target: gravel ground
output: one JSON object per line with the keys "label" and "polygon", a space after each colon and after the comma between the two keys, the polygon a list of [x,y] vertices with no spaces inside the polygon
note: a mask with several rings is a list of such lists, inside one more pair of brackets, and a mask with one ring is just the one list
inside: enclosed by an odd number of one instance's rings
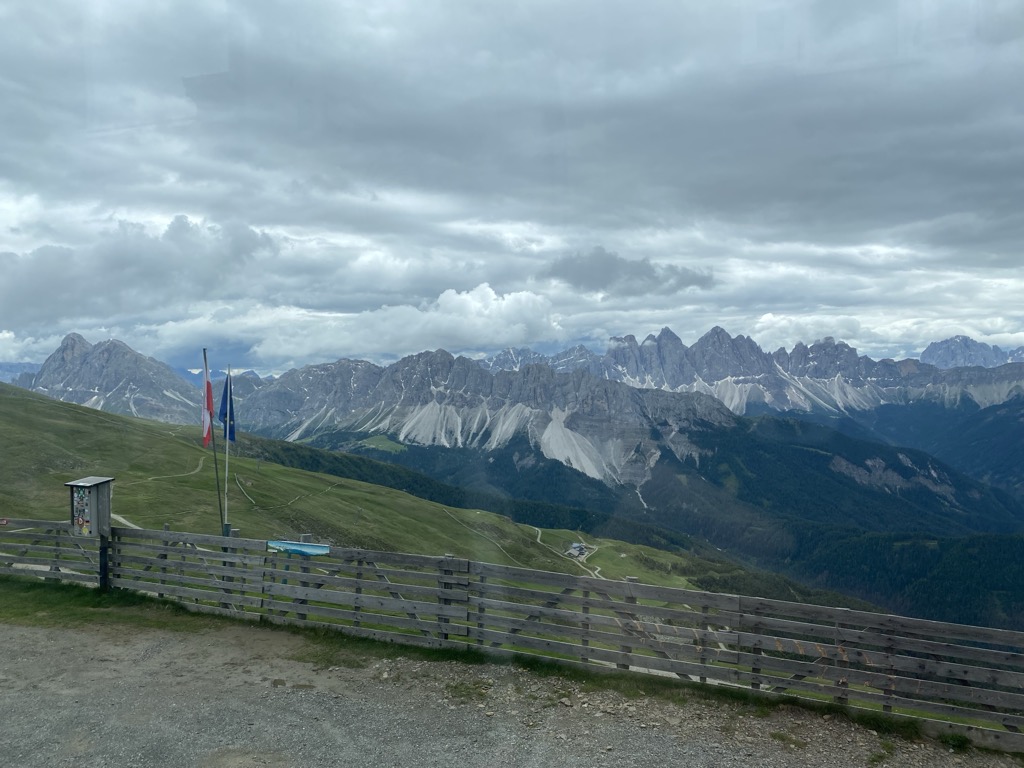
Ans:
{"label": "gravel ground", "polygon": [[577,684],[504,665],[469,665],[404,658],[368,661],[364,667],[319,669],[294,659],[307,641],[292,633],[239,625],[194,634],[101,627],[57,631],[0,624],[0,766],[15,768],[170,766],[218,768],[348,766],[507,766],[567,768],[677,766],[699,768],[902,766],[1021,766],[1014,757],[973,751],[954,753],[932,741],[912,742],[883,737],[845,721],[786,707],[765,716],[752,707],[690,698],[682,705],[651,697],[632,699],[611,691],[581,691]]}

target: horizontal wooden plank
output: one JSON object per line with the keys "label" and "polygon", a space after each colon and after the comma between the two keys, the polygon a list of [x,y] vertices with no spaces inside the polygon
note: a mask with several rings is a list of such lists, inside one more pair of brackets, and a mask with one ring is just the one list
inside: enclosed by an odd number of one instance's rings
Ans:
{"label": "horizontal wooden plank", "polygon": [[579,658],[584,655],[593,662],[620,665],[628,665],[637,669],[671,673],[678,676],[700,676],[723,681],[735,681],[738,677],[737,671],[731,667],[714,664],[641,655],[592,646],[586,647],[556,641],[487,629],[469,627],[469,640],[483,641],[482,649],[490,651],[490,644],[495,643],[508,649],[523,649],[572,658]]}
{"label": "horizontal wooden plank", "polygon": [[336,621],[357,622],[379,626],[413,630],[421,632],[442,633],[456,636],[468,634],[468,629],[466,625],[411,615],[400,616],[338,608],[308,603],[298,604],[294,602],[274,599],[265,599],[262,607],[266,610],[281,613],[298,613],[305,614],[307,618],[316,617],[328,618]]}
{"label": "horizontal wooden plank", "polygon": [[98,568],[98,563],[81,560],[73,560],[69,558],[56,559],[39,556],[19,556],[0,553],[0,563],[11,565],[15,564],[43,568],[58,568],[79,571],[96,572]]}
{"label": "horizontal wooden plank", "polygon": [[764,673],[758,674],[740,672],[739,677],[747,684],[757,683],[763,688],[773,692],[799,696],[801,692],[816,698],[813,694],[830,693],[847,698],[849,706],[868,708],[890,706],[895,709],[954,720],[971,719],[987,723],[991,726],[1004,725],[1018,727],[1020,718],[999,713],[963,707],[951,703],[885,694],[853,688],[827,687],[813,681],[776,676]]}
{"label": "horizontal wooden plank", "polygon": [[748,614],[765,614],[780,617],[795,617],[808,619],[816,623],[836,625],[863,630],[874,630],[880,633],[889,633],[901,636],[914,636],[922,638],[941,638],[946,641],[962,641],[974,643],[986,643],[1024,650],[1024,632],[943,622],[842,608],[828,607],[759,598],[741,597],[741,612]]}
{"label": "horizontal wooden plank", "polygon": [[[945,643],[939,638],[932,640],[894,636],[881,636],[874,632],[862,632],[847,628],[838,628],[830,633],[826,631],[817,635],[818,641],[842,646],[850,650],[863,646],[893,652],[897,649],[904,654],[917,653],[937,657],[975,661],[988,666],[1005,666],[1014,667],[1019,671],[1024,670],[1024,656],[1006,651]],[[742,634],[764,635],[768,637],[796,637],[802,642],[811,642],[809,637],[819,626],[798,621],[768,617],[753,617],[747,614],[737,617],[735,627]]]}
{"label": "horizontal wooden plank", "polygon": [[361,561],[382,564],[395,563],[407,568],[417,567],[435,570],[450,570],[464,573],[468,572],[469,561],[462,558],[449,558],[445,556],[432,556],[335,547],[331,547],[330,553],[323,558],[323,562],[329,562],[336,561],[340,564]]}
{"label": "horizontal wooden plank", "polygon": [[[702,624],[721,627],[729,618],[722,615],[708,615],[677,609],[637,605],[608,599],[600,596],[587,597],[541,592],[524,588],[487,583],[471,585],[471,592],[481,595],[484,600],[498,600],[508,605],[505,610],[518,610],[514,606],[531,606],[542,605],[551,608],[555,605],[569,617],[569,613],[594,617],[611,614],[618,620],[626,620],[629,616],[666,624],[670,622],[685,625]],[[604,611],[605,614],[598,613],[582,614],[584,608],[594,611]]]}
{"label": "horizontal wooden plank", "polygon": [[269,615],[262,616],[261,621],[265,623],[314,628],[323,628],[338,632],[339,634],[388,642],[432,648],[446,648],[460,650],[468,650],[469,646],[465,642],[458,640],[445,640],[438,637],[407,633],[391,632],[361,627],[356,627],[312,620],[305,620]]}
{"label": "horizontal wooden plank", "polygon": [[967,726],[957,723],[942,722],[934,720],[929,721],[902,715],[891,715],[902,720],[916,720],[920,725],[922,732],[937,740],[944,735],[955,734],[960,734],[968,737],[975,746],[1011,753],[1019,753],[1024,752],[1024,733],[1015,733],[984,728]]}
{"label": "horizontal wooden plank", "polygon": [[95,548],[82,548],[74,546],[59,547],[46,543],[37,544],[26,542],[15,543],[0,543],[0,556],[15,555],[25,556],[29,554],[44,557],[76,559],[74,558],[95,559],[99,550]]}
{"label": "horizontal wooden plank", "polygon": [[464,600],[468,598],[468,593],[440,588],[436,585],[429,586],[379,581],[375,579],[359,579],[334,576],[313,571],[307,572],[266,569],[264,572],[268,580],[286,581],[290,583],[304,582],[308,586],[314,587],[318,585],[322,588],[336,588],[349,591],[359,588],[371,593],[382,592],[407,598],[413,597],[421,599],[457,599]]}
{"label": "horizontal wooden plank", "polygon": [[168,559],[173,558],[181,558],[201,560],[217,560],[245,565],[262,565],[265,559],[265,554],[237,552],[224,552],[219,549],[197,549],[188,545],[181,545],[173,546],[155,543],[111,541],[111,552],[135,556],[164,556]]}
{"label": "horizontal wooden plank", "polygon": [[503,601],[481,597],[471,596],[468,603],[471,617],[481,607],[485,612],[485,616],[490,617],[496,612],[511,614],[533,620],[544,618],[563,622],[571,626],[580,627],[586,624],[591,627],[617,633],[621,637],[631,637],[640,632],[670,638],[680,638],[690,642],[709,644],[736,643],[737,637],[735,633],[680,627],[653,622],[592,613],[587,614],[556,608]]}
{"label": "horizontal wooden plank", "polygon": [[905,655],[836,645],[822,642],[815,643],[788,638],[739,633],[739,643],[745,647],[779,653],[796,654],[871,668],[886,669],[896,673],[946,681],[955,680],[963,684],[983,685],[990,688],[998,686],[1024,690],[1024,675],[1015,671]]}
{"label": "horizontal wooden plank", "polygon": [[763,673],[784,676],[796,675],[816,681],[823,680],[831,684],[841,680],[847,681],[850,686],[868,686],[882,693],[889,691],[897,695],[920,700],[939,699],[976,705],[999,706],[1012,710],[1009,714],[1024,712],[1024,694],[998,691],[987,688],[952,684],[902,676],[882,668],[866,669],[853,666],[840,666],[825,660],[803,660],[740,652],[738,656],[738,663],[745,667],[759,667]]}
{"label": "horizontal wooden plank", "polygon": [[22,577],[39,578],[57,581],[91,584],[95,585],[99,583],[99,574],[86,572],[41,570],[7,566],[0,563],[0,574]]}
{"label": "horizontal wooden plank", "polygon": [[15,544],[11,543],[8,544],[0,544],[0,556],[34,556],[47,558],[62,559],[85,560],[96,559],[97,550],[82,549],[75,547],[56,547],[45,544],[36,545],[24,543]]}
{"label": "horizontal wooden plank", "polygon": [[[509,631],[517,636],[524,634],[535,637],[572,643],[580,656],[586,654],[585,648],[593,648],[596,643],[615,647],[630,646],[635,654],[642,655],[646,653],[664,654],[676,659],[712,659],[723,662],[736,663],[738,658],[736,652],[716,645],[702,646],[678,642],[648,635],[617,634],[574,626],[555,625],[543,622],[487,614],[478,624],[484,624],[479,628],[491,630],[498,629]],[[586,647],[581,644],[584,638],[592,644]]]}
{"label": "horizontal wooden plank", "polygon": [[466,610],[464,605],[445,605],[435,602],[405,600],[334,590],[320,590],[289,584],[264,584],[265,594],[346,606],[402,612],[410,612],[429,616],[434,615],[449,618],[466,618]]}
{"label": "horizontal wooden plank", "polygon": [[656,600],[672,603],[681,607],[715,610],[738,610],[738,598],[734,595],[712,593],[622,581],[576,576],[552,572],[536,571],[523,568],[485,563],[471,563],[471,573],[488,579],[513,582],[514,586],[525,585],[548,586],[554,588],[569,588],[579,591],[590,591],[620,598],[631,597],[646,600]]}
{"label": "horizontal wooden plank", "polygon": [[243,552],[254,553],[266,552],[267,545],[266,540],[252,539],[237,537],[226,537],[215,535],[190,533],[172,530],[167,531],[150,529],[142,529],[123,527],[112,527],[111,537],[127,541],[145,540],[157,543],[164,543],[193,544],[211,548],[218,548],[227,546]]}
{"label": "horizontal wooden plank", "polygon": [[236,567],[176,560],[140,557],[129,557],[118,555],[109,561],[110,567],[132,568],[158,573],[162,572],[171,573],[205,574],[213,576],[263,580],[263,569],[257,566],[245,568]]}
{"label": "horizontal wooden plank", "polygon": [[215,590],[196,589],[172,584],[165,584],[112,577],[110,581],[110,586],[140,592],[220,603],[226,603],[254,608],[260,608],[261,599],[257,596],[243,595]]}
{"label": "horizontal wooden plank", "polygon": [[0,533],[7,529],[22,528],[37,528],[43,530],[49,530],[70,531],[72,527],[71,521],[65,519],[57,520],[42,520],[34,518],[25,518],[3,517],[7,524],[0,526]]}
{"label": "horizontal wooden plank", "polygon": [[74,536],[67,532],[20,531],[14,530],[8,530],[8,527],[0,527],[0,545],[5,545],[9,543],[33,543],[54,545],[65,545],[70,547],[81,546],[95,550],[98,544],[98,537],[86,537]]}
{"label": "horizontal wooden plank", "polygon": [[262,589],[262,580],[258,578],[239,578],[229,581],[209,575],[190,576],[184,573],[176,572],[170,570],[165,573],[157,571],[148,571],[115,566],[110,570],[111,575],[126,580],[130,578],[134,584],[140,581],[187,585],[222,590],[228,589],[240,592],[260,593]]}

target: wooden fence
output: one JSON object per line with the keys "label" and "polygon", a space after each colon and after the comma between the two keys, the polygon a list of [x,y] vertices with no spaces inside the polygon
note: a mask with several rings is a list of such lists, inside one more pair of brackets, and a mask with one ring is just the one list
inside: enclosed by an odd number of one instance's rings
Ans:
{"label": "wooden fence", "polygon": [[99,585],[100,559],[97,539],[73,536],[71,523],[0,517],[0,574],[19,575],[29,574],[45,578],[94,585]]}
{"label": "wooden fence", "polygon": [[[628,669],[699,682],[742,687],[769,695],[789,695],[922,719],[928,730],[966,733],[976,744],[1024,752],[1024,633],[796,603],[574,576],[476,562],[450,556],[433,557],[331,547],[327,554],[316,557],[267,552],[267,541],[114,527],[109,552],[109,584],[184,602],[190,609],[303,626],[327,626],[349,634],[396,642],[447,648],[475,647],[495,655],[532,654],[590,668]],[[60,570],[39,573],[57,578],[96,579],[83,565],[94,562],[83,548],[71,568],[62,525],[49,523],[46,533],[0,531],[0,572],[12,572],[9,538],[30,546],[61,545],[60,554],[39,562],[57,563]]]}

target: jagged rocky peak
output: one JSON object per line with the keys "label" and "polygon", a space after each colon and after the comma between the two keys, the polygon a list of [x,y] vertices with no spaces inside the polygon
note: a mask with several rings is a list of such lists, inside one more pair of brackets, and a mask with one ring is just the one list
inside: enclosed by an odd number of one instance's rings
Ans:
{"label": "jagged rocky peak", "polygon": [[198,390],[182,379],[166,364],[136,352],[123,342],[113,339],[91,344],[76,332],[66,336],[57,350],[48,357],[32,380],[23,385],[54,398],[116,413],[139,416],[172,423],[189,423],[194,420],[200,397]]}
{"label": "jagged rocky peak", "polygon": [[751,338],[741,335],[734,338],[720,326],[715,326],[689,348],[689,355],[696,370],[705,380],[716,381],[733,376],[756,376],[772,372],[774,368],[774,361],[771,355],[765,352]]}
{"label": "jagged rocky peak", "polygon": [[805,375],[817,378],[833,378],[838,375],[843,375],[846,379],[860,376],[860,359],[855,348],[842,341],[836,342],[833,337],[829,336],[814,342],[807,350],[806,364],[805,369],[800,375]]}
{"label": "jagged rocky peak", "polygon": [[519,370],[525,365],[533,363],[549,363],[548,357],[523,346],[518,348],[508,348],[495,355],[479,360],[478,364],[488,371],[507,370]]}
{"label": "jagged rocky peak", "polygon": [[645,372],[640,347],[632,333],[622,337],[610,337],[606,357],[613,366],[621,371],[627,377],[631,379],[642,378]]}
{"label": "jagged rocky peak", "polygon": [[51,355],[50,360],[57,356],[57,358],[67,362],[80,357],[88,353],[94,346],[78,333],[70,333],[65,336],[57,350]]}
{"label": "jagged rocky peak", "polygon": [[921,361],[941,369],[964,367],[997,367],[1011,361],[1010,357],[1022,352],[1023,348],[1008,353],[996,346],[992,346],[963,335],[958,335],[938,342],[932,342],[921,354]]}

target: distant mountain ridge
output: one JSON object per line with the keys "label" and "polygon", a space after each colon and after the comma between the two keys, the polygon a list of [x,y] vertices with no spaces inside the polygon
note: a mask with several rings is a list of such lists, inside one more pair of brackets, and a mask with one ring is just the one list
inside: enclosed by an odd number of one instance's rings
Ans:
{"label": "distant mountain ridge", "polygon": [[0,382],[13,383],[23,374],[35,374],[40,368],[42,364],[33,363],[0,362]]}
{"label": "distant mountain ridge", "polygon": [[885,404],[930,400],[953,406],[966,397],[983,407],[998,404],[1024,392],[1024,362],[982,370],[943,369],[914,359],[876,361],[860,354],[847,343],[827,337],[808,345],[797,343],[791,351],[781,348],[770,354],[745,335],[733,337],[717,325],[688,348],[668,327],[638,343],[635,336],[613,337],[604,356],[579,347],[547,357],[526,349],[508,350],[479,362],[488,371],[515,370],[524,363],[544,364],[559,372],[585,370],[594,375],[635,387],[663,389],[678,392],[701,392],[715,396],[738,414],[778,411],[818,411],[835,414],[872,409]]}
{"label": "distant mountain ridge", "polygon": [[962,367],[996,367],[1009,363],[1024,362],[1024,345],[1006,353],[999,347],[976,341],[966,336],[958,335],[942,341],[932,343],[922,352],[921,361],[942,369]]}

